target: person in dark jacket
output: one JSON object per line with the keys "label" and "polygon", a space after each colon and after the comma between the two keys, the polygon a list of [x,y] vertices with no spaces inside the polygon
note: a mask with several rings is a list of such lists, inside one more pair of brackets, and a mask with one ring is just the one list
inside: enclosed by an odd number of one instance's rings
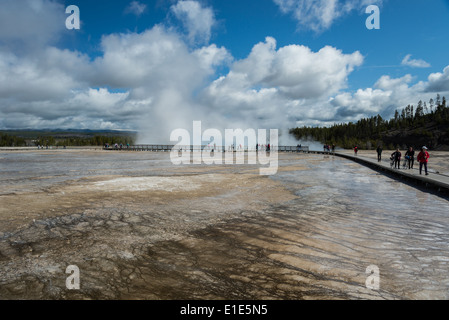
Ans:
{"label": "person in dark jacket", "polygon": [[396,150],[396,151],[391,154],[393,155],[391,155],[394,161],[394,167],[398,169],[400,169],[400,162],[402,154],[401,153],[399,149]]}
{"label": "person in dark jacket", "polygon": [[412,147],[408,147],[410,148],[408,149],[405,156],[408,157],[408,165],[409,169],[413,169],[414,162],[414,158],[415,152]]}
{"label": "person in dark jacket", "polygon": [[424,165],[425,171],[425,175],[428,175],[427,166],[428,161],[429,157],[430,157],[426,147],[424,147],[426,146],[422,147],[422,151],[418,154],[417,159],[420,165],[419,166],[419,173],[422,174],[422,168]]}
{"label": "person in dark jacket", "polygon": [[381,162],[381,155],[383,150],[381,146],[380,145],[378,146],[376,152],[377,150],[378,162]]}

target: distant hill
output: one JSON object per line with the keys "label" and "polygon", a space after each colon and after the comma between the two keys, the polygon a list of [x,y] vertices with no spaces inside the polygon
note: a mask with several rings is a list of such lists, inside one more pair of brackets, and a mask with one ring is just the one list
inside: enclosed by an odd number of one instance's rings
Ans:
{"label": "distant hill", "polygon": [[402,112],[396,111],[394,118],[389,120],[385,120],[379,115],[369,118],[362,119],[355,123],[337,124],[330,127],[309,127],[295,128],[290,130],[290,134],[294,135],[297,139],[313,139],[324,144],[335,145],[346,149],[350,149],[357,145],[360,149],[375,149],[378,145],[382,145],[384,149],[392,149],[399,148],[403,149],[409,146],[419,148],[424,145],[433,150],[449,151],[449,110],[444,96],[441,100],[438,94],[435,100],[430,99],[429,104],[425,102],[419,101],[417,106],[409,105],[402,110]]}

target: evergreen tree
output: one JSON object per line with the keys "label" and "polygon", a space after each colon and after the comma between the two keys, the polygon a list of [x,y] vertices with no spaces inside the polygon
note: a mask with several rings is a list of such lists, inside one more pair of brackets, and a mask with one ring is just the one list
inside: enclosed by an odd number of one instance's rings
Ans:
{"label": "evergreen tree", "polygon": [[[420,118],[423,116],[424,116],[424,109],[421,102],[422,102],[421,100],[418,104],[417,108],[416,109],[415,115],[415,119],[419,119]],[[425,107],[425,102],[424,105]]]}

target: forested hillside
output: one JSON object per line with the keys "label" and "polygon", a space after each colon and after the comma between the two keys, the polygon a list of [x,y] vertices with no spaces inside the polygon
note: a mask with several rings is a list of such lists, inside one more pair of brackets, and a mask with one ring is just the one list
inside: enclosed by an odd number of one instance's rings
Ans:
{"label": "forested hillside", "polygon": [[306,127],[291,129],[290,133],[298,139],[312,139],[327,144],[349,149],[357,146],[361,149],[375,149],[378,145],[382,145],[385,149],[404,148],[408,146],[419,147],[425,145],[430,148],[436,150],[449,150],[449,109],[445,97],[441,98],[437,94],[436,100],[432,99],[428,102],[419,101],[416,106],[409,105],[400,111],[395,112],[394,118],[386,120],[379,115],[369,118],[365,118],[353,123],[336,124],[330,127]]}

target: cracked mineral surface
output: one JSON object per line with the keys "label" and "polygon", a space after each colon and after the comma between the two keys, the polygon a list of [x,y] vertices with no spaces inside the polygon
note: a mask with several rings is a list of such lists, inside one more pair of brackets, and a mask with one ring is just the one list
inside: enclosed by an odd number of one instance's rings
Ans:
{"label": "cracked mineral surface", "polygon": [[[259,175],[259,167],[250,165],[172,165],[168,153],[136,152],[114,152],[87,150],[44,150],[0,153],[0,299],[393,299],[449,299],[449,241],[449,203],[446,199],[419,190],[347,160],[320,155],[280,154],[278,174],[268,177]],[[66,286],[66,267],[76,265],[80,271],[80,290],[69,290]],[[366,288],[367,266],[379,267],[379,289]]]}

